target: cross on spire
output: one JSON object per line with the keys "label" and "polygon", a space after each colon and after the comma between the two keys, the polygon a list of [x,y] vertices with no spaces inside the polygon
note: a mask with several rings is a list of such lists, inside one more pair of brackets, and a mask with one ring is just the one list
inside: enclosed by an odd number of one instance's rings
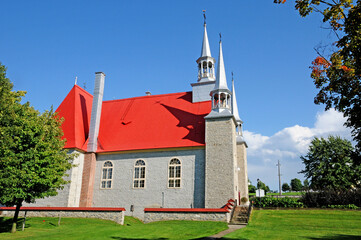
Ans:
{"label": "cross on spire", "polygon": [[206,13],[205,15],[206,11],[207,10],[202,10],[204,19],[204,25],[206,25]]}

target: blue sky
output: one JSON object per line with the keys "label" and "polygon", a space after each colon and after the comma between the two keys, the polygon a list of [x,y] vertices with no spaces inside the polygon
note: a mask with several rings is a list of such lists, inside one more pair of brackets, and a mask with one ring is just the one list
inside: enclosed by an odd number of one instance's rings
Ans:
{"label": "blue sky", "polygon": [[106,74],[104,100],[143,96],[146,91],[158,94],[187,91],[191,90],[190,84],[197,81],[197,66],[195,61],[200,55],[203,30],[202,10],[207,9],[207,27],[212,56],[218,58],[218,32],[222,32],[223,52],[229,87],[231,82],[231,71],[234,72],[240,116],[244,122],[245,137],[250,147],[248,156],[249,176],[254,184],[258,177],[273,189],[278,189],[276,161],[281,160],[284,183],[295,177],[304,178],[297,172],[303,168],[298,155],[304,154],[312,137],[336,134],[350,138],[349,131],[342,126],[343,118],[335,112],[323,112],[324,106],[318,106],[313,103],[316,90],[310,77],[310,65],[316,54],[313,48],[332,41],[332,34],[324,28],[320,15],[314,14],[306,18],[300,18],[291,0],[283,5],[276,5],[271,1],[196,1],[192,0],[174,1],[124,1],[118,0],[88,1],[21,1],[15,0],[2,2],[0,45],[0,62],[8,67],[7,75],[14,84],[16,90],[24,90],[28,92],[25,99],[41,112],[53,105],[56,109],[74,84],[74,78],[78,76],[78,85],[83,86],[92,94],[95,71],[102,71]]}

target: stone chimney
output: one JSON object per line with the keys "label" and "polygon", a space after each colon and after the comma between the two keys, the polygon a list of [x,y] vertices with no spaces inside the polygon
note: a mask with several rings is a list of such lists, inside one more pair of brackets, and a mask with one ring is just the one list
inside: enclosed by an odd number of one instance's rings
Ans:
{"label": "stone chimney", "polygon": [[102,72],[96,72],[95,75],[95,81],[93,99],[92,109],[91,114],[91,118],[89,132],[89,140],[87,148],[88,153],[89,152],[96,152],[97,148],[97,142],[99,130],[101,113],[102,103],[103,98],[104,86],[105,74]]}

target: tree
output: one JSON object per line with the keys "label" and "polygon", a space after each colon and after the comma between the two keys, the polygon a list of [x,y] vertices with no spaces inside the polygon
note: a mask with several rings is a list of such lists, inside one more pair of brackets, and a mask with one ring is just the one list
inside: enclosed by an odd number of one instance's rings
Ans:
{"label": "tree", "polygon": [[302,190],[303,187],[301,182],[300,179],[296,178],[293,179],[292,178],[290,183],[292,191],[293,191],[297,192]]}
{"label": "tree", "polygon": [[[352,129],[352,135],[356,143],[358,162],[360,165],[361,139],[361,95],[359,94],[361,90],[361,0],[296,0],[295,8],[299,11],[300,15],[304,17],[314,11],[322,14],[323,18],[323,22],[329,23],[331,29],[337,39],[332,50],[325,53],[316,50],[318,55],[312,63],[311,67],[312,71],[311,76],[313,78],[316,88],[320,90],[313,101],[317,104],[325,104],[326,110],[332,107],[343,113],[347,120],[345,125]],[[285,0],[274,0],[275,3],[285,3]]]}
{"label": "tree", "polygon": [[269,187],[264,184],[266,183],[264,183],[260,180],[258,180],[257,185],[257,189],[262,189],[266,192],[264,193],[270,192],[270,188]]}
{"label": "tree", "polygon": [[310,186],[309,182],[306,178],[303,182],[303,190],[305,191],[309,190],[309,186]]}
{"label": "tree", "polygon": [[288,183],[283,183],[282,186],[282,190],[283,192],[290,191],[290,185],[289,187]]}
{"label": "tree", "polygon": [[30,103],[21,104],[21,97],[25,95],[25,92],[17,91],[12,91],[13,85],[6,76],[6,68],[0,64],[0,203],[7,206],[11,206],[15,205],[16,209],[13,220],[12,232],[16,232],[16,224],[20,208],[24,202],[29,203],[33,202],[37,199],[57,195],[57,190],[62,189],[63,185],[67,183],[63,178],[64,174],[72,167],[71,160],[75,157],[63,149],[66,140],[60,140],[63,134],[60,127],[62,122],[52,110],[45,112],[41,114],[28,104]]}
{"label": "tree", "polygon": [[248,189],[249,193],[256,193],[256,188],[253,184],[252,186],[252,182],[248,179]]}
{"label": "tree", "polygon": [[361,172],[361,166],[355,163],[353,158],[351,157],[354,150],[350,141],[338,137],[330,136],[326,139],[322,138],[314,138],[309,147],[307,155],[301,156],[305,169],[300,172],[305,174],[305,177],[310,180],[310,188],[318,190],[330,189],[339,190],[346,190],[360,185],[359,177]]}

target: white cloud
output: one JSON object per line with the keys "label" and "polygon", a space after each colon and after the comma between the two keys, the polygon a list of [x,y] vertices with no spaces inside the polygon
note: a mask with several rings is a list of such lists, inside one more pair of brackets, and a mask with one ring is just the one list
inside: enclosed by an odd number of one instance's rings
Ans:
{"label": "white cloud", "polygon": [[290,182],[290,179],[297,177],[303,179],[303,175],[298,173],[303,167],[300,156],[306,154],[310,143],[314,137],[326,137],[330,135],[336,135],[351,140],[350,129],[343,126],[345,119],[342,114],[332,109],[327,111],[317,113],[316,117],[316,121],[313,128],[305,127],[297,125],[283,129],[271,136],[263,136],[262,134],[244,131],[244,137],[248,145],[248,172],[250,180],[254,183],[258,177],[272,188],[271,189],[278,189],[277,167],[276,166],[277,160],[281,160],[281,170],[283,175],[282,182]]}

